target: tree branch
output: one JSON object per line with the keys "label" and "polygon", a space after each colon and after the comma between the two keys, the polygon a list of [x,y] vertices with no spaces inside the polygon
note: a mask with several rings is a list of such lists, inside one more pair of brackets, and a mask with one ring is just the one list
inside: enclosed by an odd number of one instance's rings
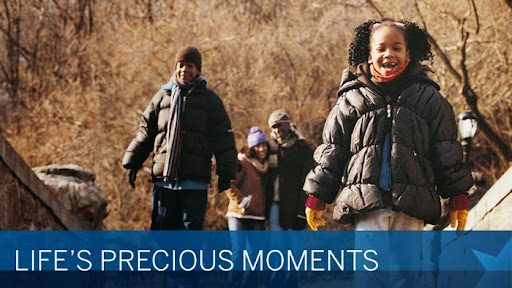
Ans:
{"label": "tree branch", "polygon": [[462,77],[453,66],[448,58],[446,54],[440,47],[435,39],[429,32],[426,32],[427,34],[428,39],[431,44],[432,47],[436,53],[436,56],[440,58],[443,63],[446,67],[449,73],[456,78],[457,81],[460,82],[462,81]]}
{"label": "tree branch", "polygon": [[287,61],[288,61],[291,68],[292,76],[292,79],[293,85],[290,87],[292,91],[292,93],[295,99],[293,100],[298,101],[298,96],[296,91],[297,81],[297,73],[295,65],[287,49],[282,45],[280,45],[280,46],[286,57]]}
{"label": "tree branch", "polygon": [[512,152],[506,143],[495,133],[481,114],[477,104],[478,96],[469,83],[469,75],[466,64],[466,51],[467,43],[470,33],[464,28],[464,24],[462,21],[461,30],[462,43],[460,51],[461,56],[460,65],[462,72],[462,79],[461,83],[462,89],[462,93],[470,109],[476,117],[477,122],[481,130],[488,139],[490,143],[498,153],[497,154],[501,161],[505,163],[512,161]]}
{"label": "tree branch", "polygon": [[319,75],[316,70],[315,73],[316,74],[313,78],[309,87],[306,92],[305,91],[302,97],[302,98],[299,103],[299,116],[300,118],[302,108],[307,98],[307,97],[311,92],[319,77]]}
{"label": "tree branch", "polygon": [[510,9],[512,9],[512,0],[504,0],[506,4],[507,4]]}
{"label": "tree branch", "polygon": [[3,64],[1,60],[0,61],[0,69],[4,75],[4,77],[8,83],[10,81],[9,79],[9,75],[7,71],[5,66]]}
{"label": "tree branch", "polygon": [[372,0],[366,0],[366,1],[379,15],[379,16],[381,19],[384,18],[384,15],[373,2]]}
{"label": "tree branch", "polygon": [[[480,112],[477,104],[478,96],[476,92],[471,87],[469,80],[469,75],[466,64],[466,50],[467,42],[471,33],[465,29],[464,25],[466,17],[459,20],[462,44],[460,50],[461,58],[460,63],[460,67],[462,71],[462,75],[454,68],[446,54],[440,47],[434,37],[427,31],[426,26],[424,28],[425,31],[433,49],[441,60],[449,72],[461,85],[461,93],[465,99],[470,109],[475,115],[480,129],[488,140],[492,148],[503,163],[508,164],[512,159],[512,152],[508,145],[494,132]],[[479,19],[476,8],[472,7],[475,14],[475,18],[477,23],[477,28],[473,31],[477,32],[479,28]],[[422,20],[423,21],[422,14],[416,2],[415,8],[417,12]],[[472,6],[475,3],[471,0]]]}
{"label": "tree branch", "polygon": [[480,27],[479,16],[476,6],[474,2],[474,0],[471,0],[471,5],[473,9],[473,12],[475,16],[476,26],[477,26],[475,30],[476,30],[475,34],[478,34]]}
{"label": "tree branch", "polygon": [[334,87],[330,89],[330,91],[326,94],[328,109],[328,111],[331,111],[333,107],[331,105],[331,100],[330,102],[331,95],[337,91],[338,91],[339,87],[338,86],[334,86]]}

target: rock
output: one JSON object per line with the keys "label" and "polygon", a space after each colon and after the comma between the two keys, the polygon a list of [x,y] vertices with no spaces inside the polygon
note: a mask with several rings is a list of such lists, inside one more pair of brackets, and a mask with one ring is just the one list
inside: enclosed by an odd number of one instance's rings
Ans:
{"label": "rock", "polygon": [[39,178],[48,186],[55,196],[63,205],[67,209],[80,219],[92,224],[95,229],[101,229],[102,221],[109,213],[106,211],[107,201],[104,194],[94,182],[95,176],[93,172],[89,170],[74,164],[62,165],[53,164],[48,166],[36,167],[32,169]]}

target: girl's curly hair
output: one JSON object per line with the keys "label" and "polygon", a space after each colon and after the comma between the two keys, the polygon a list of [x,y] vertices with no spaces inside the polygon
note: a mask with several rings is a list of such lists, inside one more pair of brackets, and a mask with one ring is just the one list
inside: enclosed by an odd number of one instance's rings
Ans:
{"label": "girl's curly hair", "polygon": [[[348,56],[349,65],[355,67],[361,63],[367,62],[370,51],[370,41],[373,34],[378,28],[386,26],[396,28],[404,32],[407,48],[410,52],[410,56],[411,62],[419,62],[425,60],[429,60],[432,64],[433,60],[433,56],[427,34],[415,23],[404,20],[394,21],[385,21],[381,22],[374,20],[369,20],[355,28],[355,35],[349,47],[349,58]],[[376,23],[381,24],[377,27],[373,27]]]}

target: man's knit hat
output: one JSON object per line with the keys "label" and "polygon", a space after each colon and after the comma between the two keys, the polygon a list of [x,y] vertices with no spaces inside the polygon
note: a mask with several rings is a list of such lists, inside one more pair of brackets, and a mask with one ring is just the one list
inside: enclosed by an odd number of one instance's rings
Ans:
{"label": "man's knit hat", "polygon": [[251,148],[260,144],[268,142],[266,135],[259,127],[258,127],[255,126],[250,128],[250,131],[248,135],[247,140],[249,148]]}
{"label": "man's knit hat", "polygon": [[268,120],[268,124],[270,128],[279,123],[290,123],[291,121],[289,114],[284,110],[282,108],[271,113]]}
{"label": "man's knit hat", "polygon": [[187,45],[183,47],[177,52],[175,59],[175,63],[182,61],[190,62],[194,64],[201,73],[202,59],[201,55],[199,51],[196,47],[189,45]]}

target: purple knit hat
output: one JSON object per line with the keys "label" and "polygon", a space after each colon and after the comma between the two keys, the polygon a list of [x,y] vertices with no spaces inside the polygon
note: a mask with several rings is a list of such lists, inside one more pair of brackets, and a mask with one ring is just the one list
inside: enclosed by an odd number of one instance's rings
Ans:
{"label": "purple knit hat", "polygon": [[247,140],[249,148],[251,148],[259,144],[268,142],[268,141],[265,134],[259,127],[255,126],[250,128],[250,131],[248,135]]}

